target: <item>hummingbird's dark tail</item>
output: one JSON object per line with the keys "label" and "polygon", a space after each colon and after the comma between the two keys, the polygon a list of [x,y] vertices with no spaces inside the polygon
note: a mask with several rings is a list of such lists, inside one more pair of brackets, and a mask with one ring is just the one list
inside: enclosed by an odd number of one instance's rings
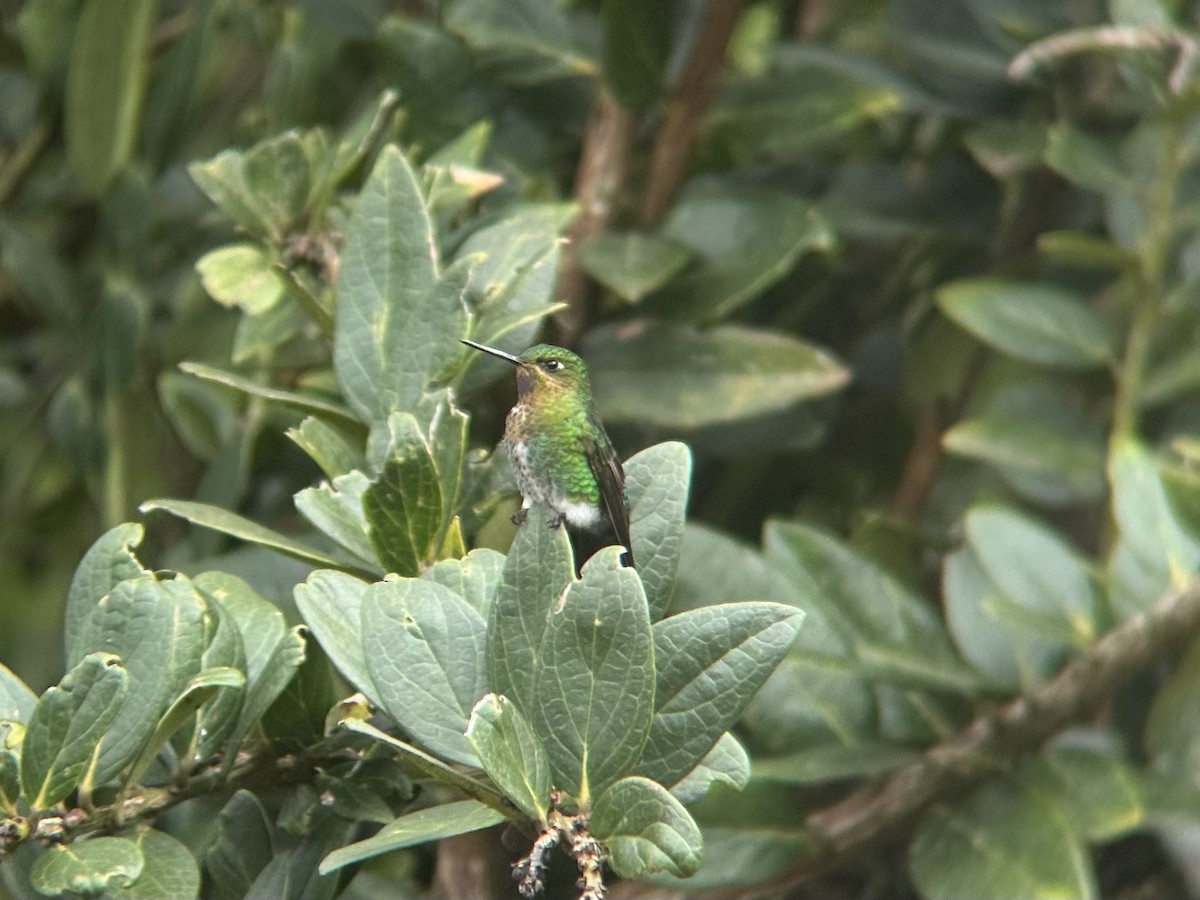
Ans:
{"label": "hummingbird's dark tail", "polygon": [[[617,539],[613,529],[606,527],[595,530],[579,529],[568,527],[568,534],[571,540],[576,566],[576,575],[580,576],[583,565],[598,551],[605,547],[620,543]],[[634,567],[632,550],[627,547],[622,555],[622,562],[627,567]]]}

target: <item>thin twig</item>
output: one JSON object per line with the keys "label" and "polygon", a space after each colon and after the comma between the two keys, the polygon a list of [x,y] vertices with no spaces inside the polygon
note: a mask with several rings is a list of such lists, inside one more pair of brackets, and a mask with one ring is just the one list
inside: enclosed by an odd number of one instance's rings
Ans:
{"label": "thin twig", "polygon": [[[1092,713],[1110,697],[1117,686],[1137,672],[1181,649],[1200,629],[1200,583],[1200,579],[1165,596],[1147,610],[1126,621],[1064,667],[1057,676],[996,711],[981,715],[956,735],[928,750],[916,761],[892,774],[880,786],[864,787],[840,801],[807,817],[805,838],[809,849],[782,875],[753,887],[704,891],[686,894],[689,900],[751,900],[788,893],[817,874],[841,866],[902,834],[933,804],[958,796],[982,782],[990,773],[1006,769],[1037,750],[1053,736]],[[667,900],[681,893],[637,891],[638,900]],[[633,897],[634,893],[617,890],[613,896]]]}
{"label": "thin twig", "polygon": [[893,512],[905,521],[914,521],[924,507],[941,471],[945,456],[942,445],[942,433],[962,416],[984,369],[986,354],[980,350],[973,358],[960,388],[954,397],[945,402],[932,404],[923,410],[918,420],[917,427],[893,500]]}
{"label": "thin twig", "polygon": [[606,231],[612,221],[619,197],[626,183],[638,119],[636,115],[623,107],[603,85],[598,93],[586,131],[576,178],[574,196],[580,211],[567,233],[567,241],[556,287],[556,298],[567,303],[567,308],[556,317],[559,343],[569,347],[577,343],[586,326],[589,316],[591,283],[577,260],[577,250],[585,241]]}
{"label": "thin twig", "polygon": [[1054,35],[1029,45],[1011,61],[1008,67],[1008,77],[1014,81],[1025,80],[1037,69],[1066,56],[1098,50],[1175,50],[1177,55],[1167,82],[1172,93],[1178,95],[1191,79],[1196,63],[1198,48],[1196,40],[1190,34],[1174,29],[1119,26],[1098,26],[1077,29]]}
{"label": "thin twig", "polygon": [[[155,787],[144,787],[112,804],[88,810],[70,810],[65,816],[49,811],[23,821],[34,838],[47,831],[50,824],[58,835],[57,839],[69,841],[93,834],[110,832],[135,821],[151,821],[165,811],[187,800],[216,793],[230,794],[239,789],[268,789],[311,781],[319,772],[344,758],[321,759],[290,755],[281,757],[256,757],[237,763],[227,775],[220,764],[215,764],[193,775],[182,785]],[[14,851],[18,841],[0,842],[0,860],[6,852]]]}
{"label": "thin twig", "polygon": [[686,66],[676,85],[665,114],[663,125],[655,140],[649,172],[639,218],[642,227],[649,228],[658,224],[670,207],[684,179],[692,149],[699,131],[701,117],[710,104],[732,35],[743,6],[743,0],[710,0]]}

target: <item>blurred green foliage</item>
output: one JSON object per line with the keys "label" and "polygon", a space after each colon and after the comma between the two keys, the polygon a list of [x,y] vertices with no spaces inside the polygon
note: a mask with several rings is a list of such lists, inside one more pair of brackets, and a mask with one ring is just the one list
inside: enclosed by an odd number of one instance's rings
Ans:
{"label": "blurred green foliage", "polygon": [[[894,769],[998,703],[1036,687],[1102,636],[1192,580],[1200,563],[1200,96],[1196,11],[1174,1],[768,0],[725,6],[718,0],[352,0],[31,0],[0,5],[0,656],[0,810],[32,822],[176,784],[199,795],[151,823],[100,822],[100,835],[43,851],[29,844],[0,864],[0,896],[418,897],[430,877],[428,842],[512,820],[523,845],[587,811],[612,871],[686,889],[754,885],[811,854],[802,813]],[[899,855],[865,858],[850,885],[882,878],[919,897],[1200,896],[1190,851],[1200,822],[1200,643],[1107,696],[1104,715],[921,817]],[[513,395],[505,367],[459,346],[464,336],[518,352],[543,335],[574,343],[591,367],[598,405],[629,468],[638,577],[602,552],[578,580],[562,536],[509,526],[511,478],[487,456]],[[677,178],[663,215],[644,199]],[[601,635],[621,652],[609,657],[579,635]],[[729,41],[712,38],[733,5]],[[599,726],[588,703],[623,725]]]}

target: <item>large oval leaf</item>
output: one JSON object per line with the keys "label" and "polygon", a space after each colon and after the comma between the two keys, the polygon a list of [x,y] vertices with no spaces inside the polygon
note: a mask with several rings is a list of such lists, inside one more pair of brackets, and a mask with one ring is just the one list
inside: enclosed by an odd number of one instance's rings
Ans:
{"label": "large oval leaf", "polygon": [[1098,894],[1086,848],[1060,804],[1035,791],[997,782],[984,787],[967,801],[950,808],[935,808],[924,820],[909,851],[910,870],[920,894],[929,900],[960,900],[967,897],[986,897],[995,900],[1024,900],[1031,897],[1054,897],[1063,900],[1089,900]]}
{"label": "large oval leaf", "polygon": [[962,327],[997,350],[1030,362],[1067,369],[1088,369],[1102,366],[1113,360],[1115,342],[1112,330],[1079,296],[1051,284],[1018,282],[999,279],[983,278],[958,281],[944,286],[938,291],[937,302],[944,313]]}
{"label": "large oval leaf", "polygon": [[698,869],[703,852],[703,840],[699,827],[679,801],[656,782],[640,777],[629,777],[616,782],[597,798],[591,821],[594,835],[608,847],[612,868],[622,877],[635,878],[654,872],[664,872],[686,878]]}
{"label": "large oval leaf", "polygon": [[367,664],[384,710],[420,741],[445,758],[477,766],[477,758],[466,737],[469,716],[476,701],[486,693],[485,662],[485,621],[471,605],[443,585],[419,579],[404,579],[374,584],[367,589],[362,605],[363,643]]}
{"label": "large oval leaf", "polygon": [[463,299],[463,285],[458,278],[443,279],[438,267],[434,232],[416,178],[401,150],[391,145],[381,153],[373,171],[360,192],[346,230],[338,289],[333,363],[348,403],[364,421],[384,419],[390,411],[413,411],[430,381],[461,356],[458,339],[466,333],[467,312]]}
{"label": "large oval leaf", "polygon": [[665,619],[654,626],[658,704],[638,773],[670,786],[693,769],[733,723],[791,647],[804,616],[793,607],[775,603],[746,603],[712,605]]}
{"label": "large oval leaf", "polygon": [[590,368],[595,396],[603,417],[609,421],[642,421],[662,427],[688,429],[734,421],[788,408],[798,402],[832,393],[849,382],[849,371],[827,352],[793,337],[736,326],[719,326],[705,331],[682,325],[656,324],[644,321],[616,326],[604,326],[591,331],[582,348]]}
{"label": "large oval leaf", "polygon": [[68,158],[87,190],[94,195],[101,194],[128,162],[134,147],[147,77],[150,37],[158,6],[157,0],[88,0],[82,12],[72,48],[67,85],[65,112],[65,128]]}
{"label": "large oval leaf", "polygon": [[635,571],[620,565],[620,548],[610,547],[598,552],[584,567],[582,581],[572,582],[555,606],[546,627],[539,668],[534,673],[535,708],[532,722],[545,741],[555,784],[583,804],[631,770],[638,759],[649,732],[654,708],[655,684],[654,646],[645,595]]}

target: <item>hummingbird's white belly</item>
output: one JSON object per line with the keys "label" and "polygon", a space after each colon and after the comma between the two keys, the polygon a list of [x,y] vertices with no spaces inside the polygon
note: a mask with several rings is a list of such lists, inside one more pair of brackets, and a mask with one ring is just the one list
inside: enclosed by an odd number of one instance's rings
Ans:
{"label": "hummingbird's white belly", "polygon": [[602,522],[601,510],[596,506],[569,500],[550,479],[539,479],[534,476],[529,465],[527,444],[523,440],[507,443],[506,450],[513,469],[516,482],[523,499],[522,509],[529,509],[535,502],[546,506],[562,516],[573,527],[590,530],[599,527]]}

